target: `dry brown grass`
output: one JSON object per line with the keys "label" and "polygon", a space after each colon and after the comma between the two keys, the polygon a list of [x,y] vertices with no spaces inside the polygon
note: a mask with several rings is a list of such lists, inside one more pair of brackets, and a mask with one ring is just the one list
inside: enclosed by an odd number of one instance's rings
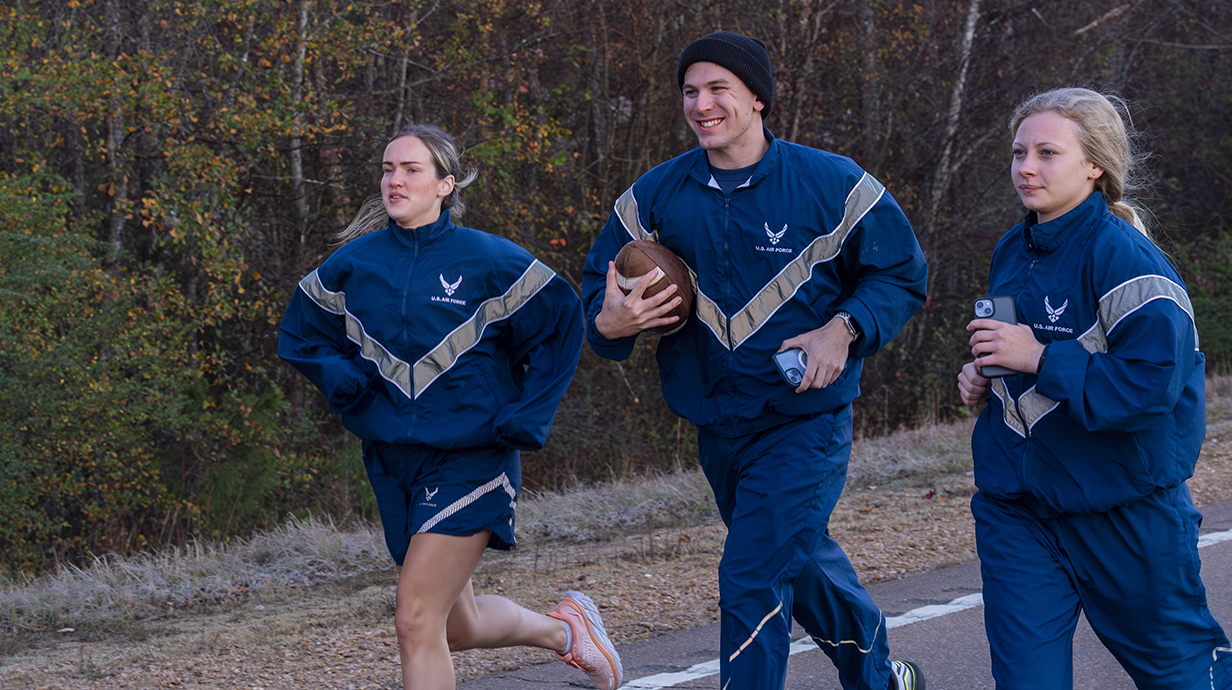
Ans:
{"label": "dry brown grass", "polygon": [[[301,588],[284,584],[254,587],[238,598],[194,609],[165,609],[155,618],[136,620],[124,613],[122,598],[84,618],[88,627],[72,633],[8,628],[9,654],[0,660],[0,679],[11,688],[150,688],[155,687],[296,689],[306,687],[397,688],[398,668],[392,633],[392,574],[382,561],[368,569]],[[630,485],[593,487],[577,492],[525,501],[519,509],[520,550],[512,553],[489,553],[475,574],[476,591],[503,594],[536,611],[552,607],[564,589],[583,589],[599,603],[613,640],[621,644],[709,622],[717,615],[716,568],[725,531],[715,517],[705,482],[694,472]],[[967,503],[974,490],[970,474],[969,424],[957,424],[856,443],[847,490],[831,519],[831,532],[844,546],[864,583],[876,582],[974,559],[974,534]],[[1208,394],[1209,433],[1191,489],[1198,504],[1232,500],[1232,378],[1213,381]],[[514,649],[455,654],[458,677],[464,679],[553,660],[551,654],[538,650]],[[295,571],[312,558],[312,542],[365,550],[364,541],[380,541],[372,530],[337,530],[337,538],[318,535],[284,551],[285,564]],[[28,583],[0,589],[0,616],[11,615],[14,592],[41,585]],[[88,586],[89,572],[56,586],[62,590]],[[179,560],[181,573],[192,568]],[[334,554],[349,553],[329,545]]]}

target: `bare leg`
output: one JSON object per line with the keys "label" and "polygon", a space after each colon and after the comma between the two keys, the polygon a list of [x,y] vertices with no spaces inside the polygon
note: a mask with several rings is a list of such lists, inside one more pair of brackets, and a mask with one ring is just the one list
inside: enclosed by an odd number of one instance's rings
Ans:
{"label": "bare leg", "polygon": [[488,541],[488,531],[469,537],[457,537],[433,534],[417,534],[412,537],[403,567],[399,568],[399,576],[396,594],[395,626],[400,649],[404,690],[451,690],[457,686],[446,634],[446,621],[461,592],[469,586],[469,579]]}
{"label": "bare leg", "polygon": [[412,537],[404,564],[398,571],[395,623],[401,654],[404,690],[450,690],[457,687],[450,652],[474,648],[491,648],[525,644],[561,651],[565,649],[565,631],[563,622],[524,609],[505,598],[496,596],[474,596],[470,577],[488,543],[489,531],[468,537],[457,537],[434,534],[418,534]]}
{"label": "bare leg", "polygon": [[566,638],[565,624],[561,621],[524,608],[506,598],[492,595],[475,596],[469,580],[449,615],[447,633],[451,651],[498,648],[524,645],[547,649],[561,653],[565,652]]}

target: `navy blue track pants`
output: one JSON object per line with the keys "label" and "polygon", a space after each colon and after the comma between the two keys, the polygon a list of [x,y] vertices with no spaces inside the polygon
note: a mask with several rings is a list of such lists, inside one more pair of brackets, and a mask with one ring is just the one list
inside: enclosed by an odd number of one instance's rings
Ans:
{"label": "navy blue track pants", "polygon": [[971,499],[983,582],[986,628],[992,656],[992,672],[999,690],[1073,689],[1073,637],[1080,612],[1141,690],[1227,690],[1232,687],[1232,654],[1227,636],[1209,612],[1201,578],[1197,539],[1201,516],[1194,506],[1186,486],[1160,490],[1132,504],[1100,513],[1043,519],[1021,502],[997,500],[978,493]]}
{"label": "navy blue track pants", "polygon": [[844,485],[851,444],[851,406],[838,411],[799,419],[764,431],[735,438],[720,437],[701,429],[699,433],[699,460],[715,494],[717,507],[729,530],[719,568],[721,620],[720,687],[732,690],[778,690],[784,687],[792,618],[796,619],[835,663],[845,690],[882,690],[889,685],[890,669],[884,616],[858,581],[848,558],[828,533],[828,521]]}

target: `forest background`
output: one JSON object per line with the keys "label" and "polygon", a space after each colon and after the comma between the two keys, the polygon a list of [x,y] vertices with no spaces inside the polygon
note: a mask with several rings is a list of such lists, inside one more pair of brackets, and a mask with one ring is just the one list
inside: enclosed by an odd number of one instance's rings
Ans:
{"label": "forest background", "polygon": [[[983,294],[991,248],[1023,212],[1009,180],[1008,114],[1029,93],[1064,84],[1116,90],[1134,102],[1134,127],[1152,158],[1143,199],[1156,218],[1159,242],[1180,267],[1193,298],[1202,344],[1213,369],[1226,372],[1232,359],[1232,123],[1232,2],[1187,0],[540,0],[352,0],[14,0],[0,9],[0,576],[37,573],[51,565],[204,538],[228,539],[308,512],[343,519],[376,517],[355,440],[341,428],[320,395],[275,357],[277,324],[297,282],[331,253],[333,236],[377,188],[386,137],[408,122],[436,123],[455,135],[482,176],[469,192],[467,224],[514,239],[578,286],[585,254],[618,197],[644,170],[695,145],[681,114],[675,62],[686,43],[720,27],[758,36],[769,46],[778,88],[768,127],[781,138],[849,155],[888,186],[911,220],[930,263],[929,300],[893,343],[867,363],[856,411],[857,435],[864,437],[968,415],[955,396],[955,375],[963,363],[971,300]],[[661,403],[652,337],[643,337],[630,361],[615,364],[585,352],[546,449],[524,456],[526,487],[535,492],[694,466],[696,436]]]}

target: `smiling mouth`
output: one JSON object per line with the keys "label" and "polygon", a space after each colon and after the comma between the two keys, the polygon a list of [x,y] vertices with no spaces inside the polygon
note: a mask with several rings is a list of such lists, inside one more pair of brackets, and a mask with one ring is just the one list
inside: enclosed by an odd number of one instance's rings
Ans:
{"label": "smiling mouth", "polygon": [[699,127],[706,129],[711,128],[716,126],[722,122],[722,118],[711,119],[698,121]]}

